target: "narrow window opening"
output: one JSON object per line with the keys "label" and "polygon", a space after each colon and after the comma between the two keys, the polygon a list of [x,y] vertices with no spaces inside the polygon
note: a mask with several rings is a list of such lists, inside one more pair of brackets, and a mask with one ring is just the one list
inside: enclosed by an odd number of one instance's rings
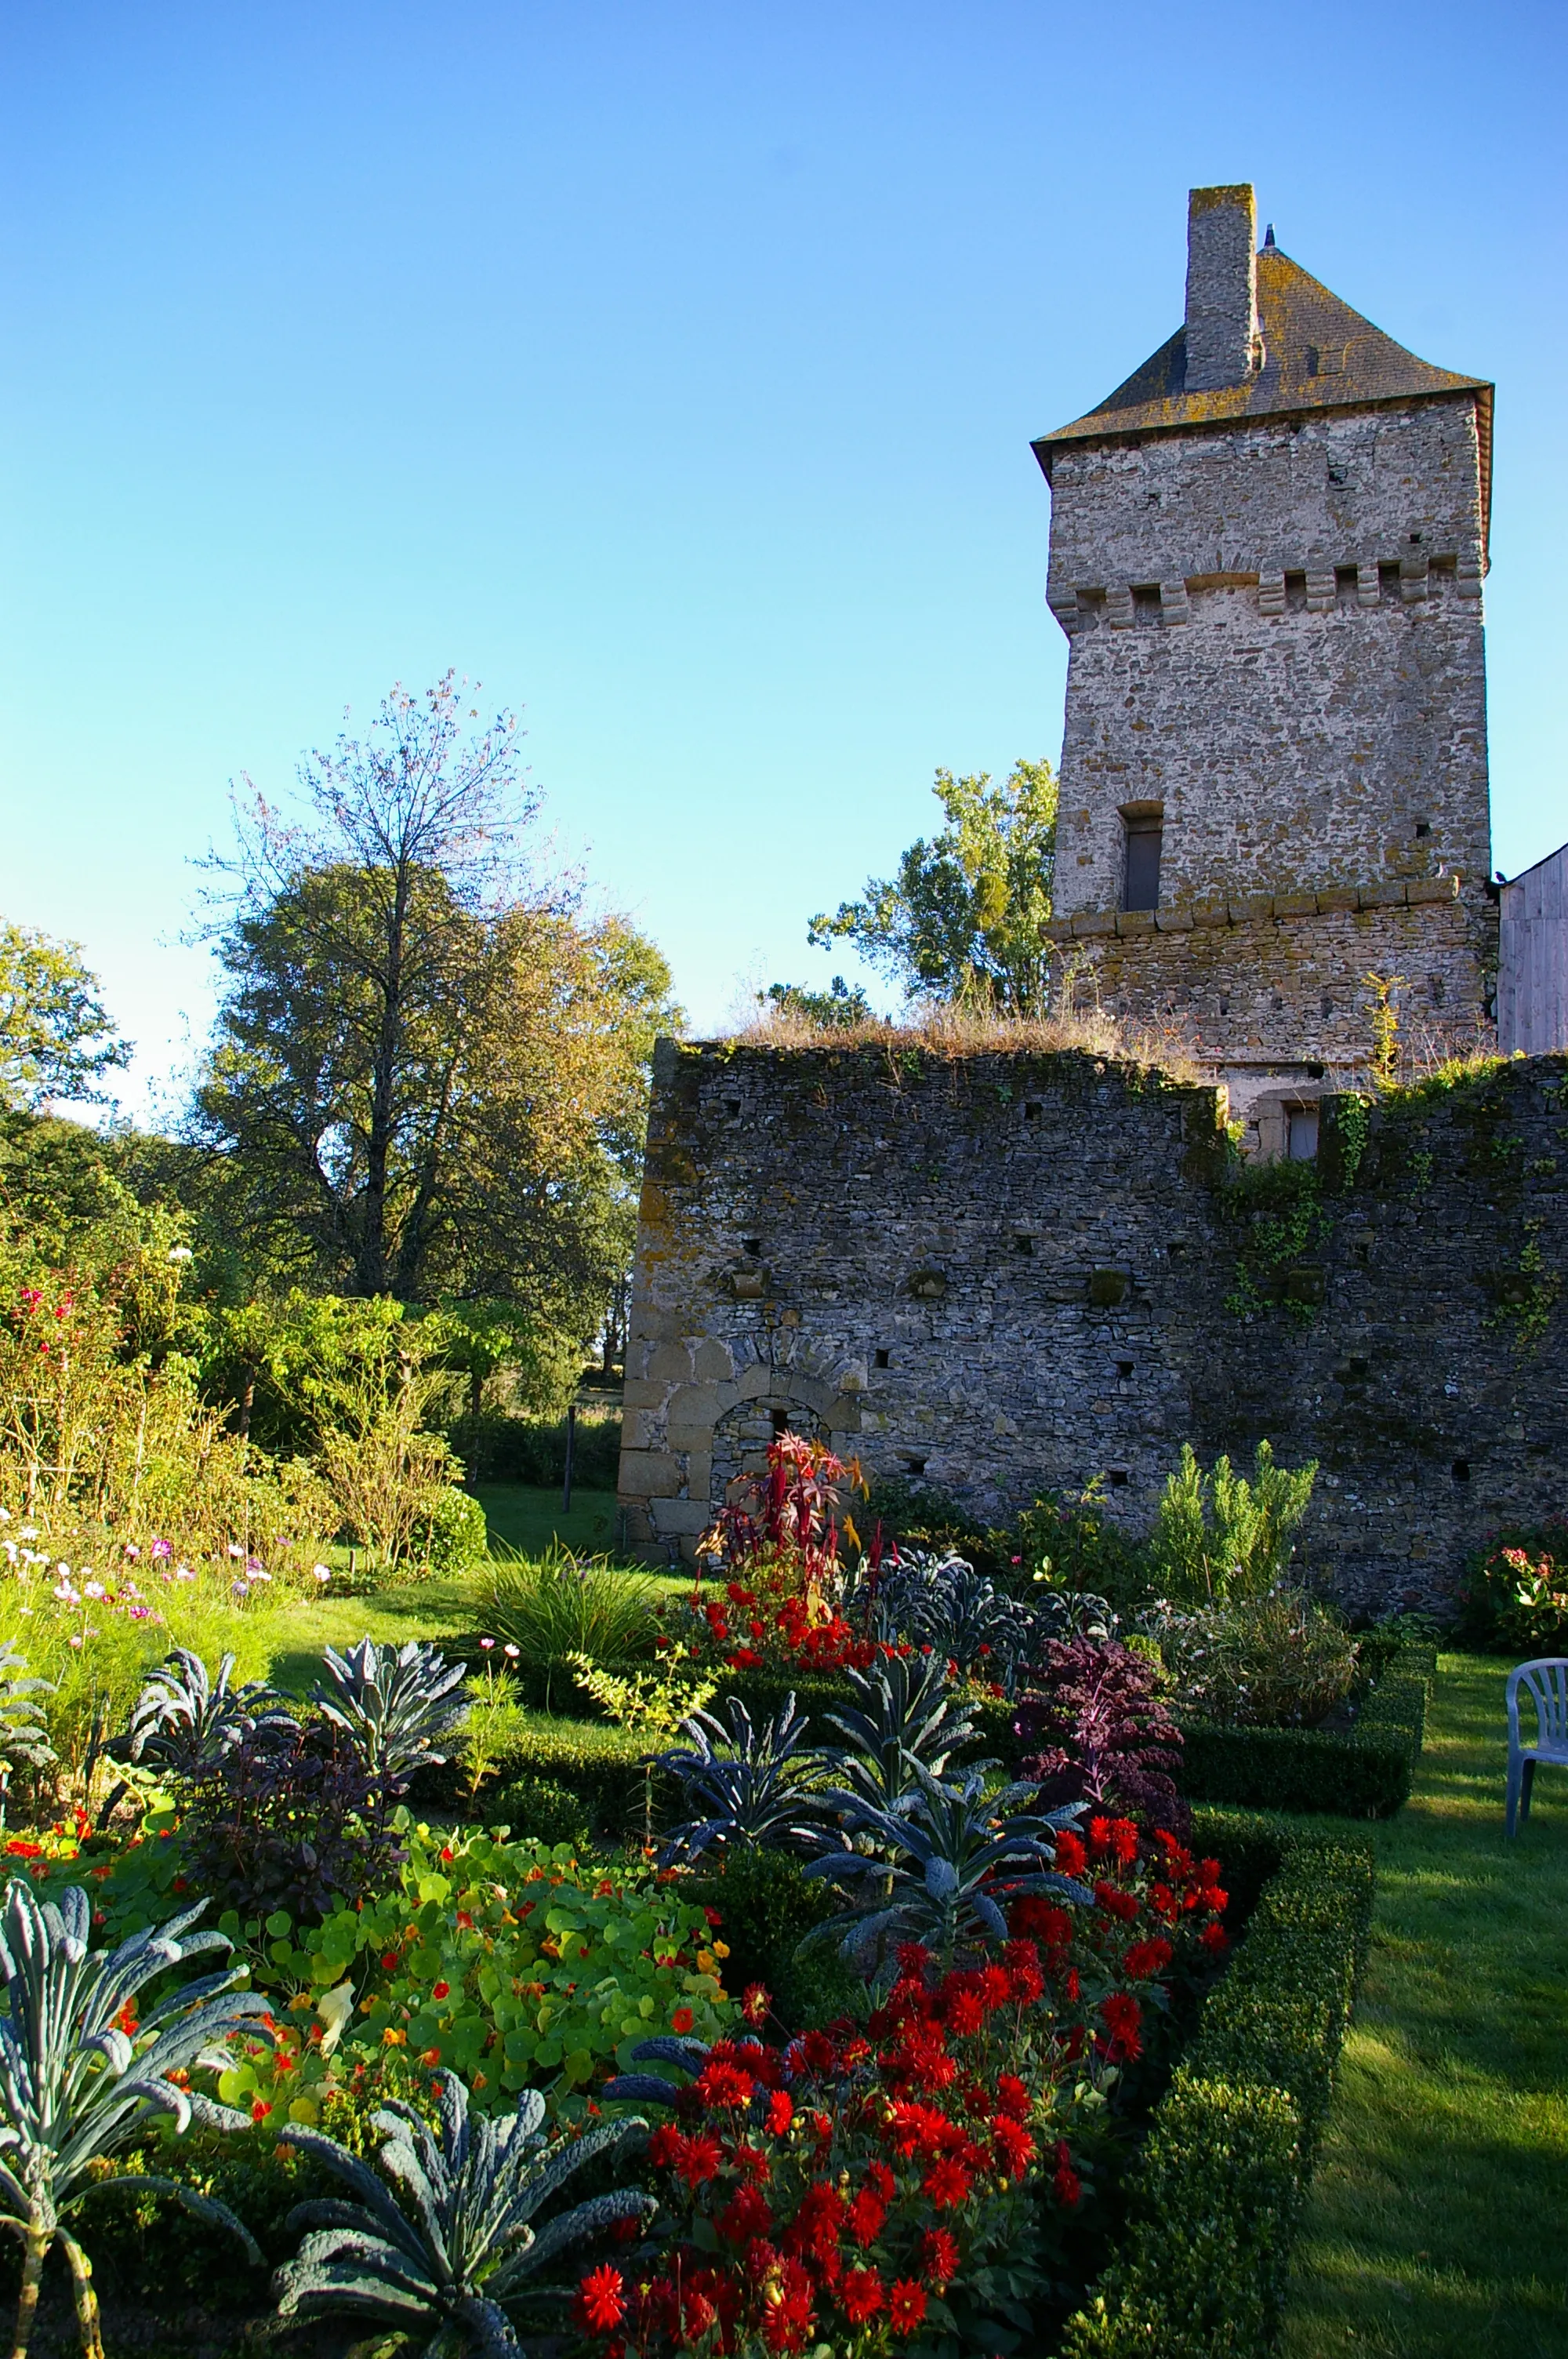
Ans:
{"label": "narrow window opening", "polygon": [[1430,822],[1424,820],[1416,821],[1415,835],[1418,840],[1423,840],[1430,837],[1432,831]]}
{"label": "narrow window opening", "polygon": [[1125,846],[1122,907],[1125,911],[1153,911],[1158,908],[1163,821],[1162,806],[1158,805],[1129,806],[1122,813],[1125,833]]}
{"label": "narrow window opening", "polygon": [[1109,1487],[1116,1488],[1128,1486],[1130,1480],[1130,1473],[1128,1469],[1114,1467],[1107,1470],[1107,1478]]}
{"label": "narrow window opening", "polygon": [[1363,1355],[1351,1355],[1348,1364],[1351,1375],[1356,1377],[1365,1377],[1369,1372],[1369,1361]]}
{"label": "narrow window opening", "polygon": [[1134,1372],[1134,1362],[1123,1360],[1116,1363],[1118,1378],[1124,1381],[1130,1378]]}
{"label": "narrow window opening", "polygon": [[742,1110],[742,1102],[738,1099],[728,1099],[726,1103],[727,1113],[730,1118],[734,1119],[741,1117]]}
{"label": "narrow window opening", "polygon": [[1319,1109],[1314,1105],[1287,1108],[1287,1156],[1290,1160],[1314,1160],[1317,1158],[1319,1138]]}
{"label": "narrow window opening", "polygon": [[1029,1256],[1033,1254],[1033,1240],[1032,1234],[1019,1234],[1013,1237],[1013,1250],[1016,1255]]}
{"label": "narrow window opening", "polygon": [[1168,1241],[1167,1250],[1170,1259],[1175,1260],[1184,1256],[1186,1249],[1186,1241],[1183,1239]]}
{"label": "narrow window opening", "polygon": [[1457,1458],[1453,1463],[1451,1469],[1452,1479],[1457,1484],[1467,1484],[1471,1478],[1470,1465],[1468,1461]]}
{"label": "narrow window opening", "polygon": [[773,1430],[775,1437],[782,1437],[789,1429],[789,1412],[786,1407],[773,1407],[770,1412]]}
{"label": "narrow window opening", "polygon": [[900,1451],[899,1457],[910,1475],[923,1475],[927,1463],[927,1452],[904,1450]]}
{"label": "narrow window opening", "polygon": [[887,1348],[879,1348],[874,1352],[873,1364],[876,1369],[888,1369],[891,1365],[891,1353]]}
{"label": "narrow window opening", "polygon": [[1041,1120],[1043,1114],[1043,1104],[1038,1102],[1026,1102],[1023,1108],[1023,1118],[1026,1123],[1036,1123]]}
{"label": "narrow window opening", "polygon": [[754,1238],[743,1238],[741,1242],[743,1253],[754,1257],[760,1256],[762,1250],[762,1240]]}

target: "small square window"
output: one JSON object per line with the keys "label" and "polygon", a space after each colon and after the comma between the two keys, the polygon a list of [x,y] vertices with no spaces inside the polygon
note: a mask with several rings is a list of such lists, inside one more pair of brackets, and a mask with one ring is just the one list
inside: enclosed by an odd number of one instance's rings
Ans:
{"label": "small square window", "polygon": [[873,1355],[873,1364],[876,1369],[884,1370],[891,1366],[891,1352],[885,1348],[877,1348]]}
{"label": "small square window", "polygon": [[1415,835],[1418,840],[1423,840],[1430,837],[1432,831],[1430,822],[1426,821],[1418,821],[1415,827]]}
{"label": "small square window", "polygon": [[1114,1488],[1126,1487],[1130,1482],[1130,1473],[1128,1469],[1114,1467],[1107,1470],[1107,1480],[1109,1487]]}
{"label": "small square window", "polygon": [[1013,1240],[1013,1251],[1015,1255],[1026,1256],[1033,1256],[1034,1248],[1033,1235],[1020,1233],[1015,1234]]}
{"label": "small square window", "polygon": [[1134,1362],[1123,1360],[1116,1364],[1118,1379],[1124,1381],[1130,1379],[1134,1373]]}
{"label": "small square window", "polygon": [[1043,1104],[1038,1102],[1026,1102],[1023,1107],[1023,1118],[1026,1123],[1038,1123],[1043,1117]]}
{"label": "small square window", "polygon": [[741,1242],[743,1253],[753,1257],[760,1256],[762,1250],[762,1240],[755,1238],[743,1238]]}

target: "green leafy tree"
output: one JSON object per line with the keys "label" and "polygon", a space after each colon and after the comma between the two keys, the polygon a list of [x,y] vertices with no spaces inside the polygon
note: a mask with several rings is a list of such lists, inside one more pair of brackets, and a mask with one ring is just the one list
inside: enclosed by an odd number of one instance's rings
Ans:
{"label": "green leafy tree", "polygon": [[345,737],[300,769],[307,819],[286,827],[258,797],[240,817],[240,853],[222,867],[232,891],[214,930],[225,981],[212,1049],[196,1099],[196,1131],[224,1167],[232,1220],[275,1268],[348,1294],[427,1302],[444,1295],[518,1302],[589,1339],[628,1254],[653,1039],[675,1022],[667,966],[654,948],[620,919],[586,919],[574,886],[539,886],[526,870],[524,839],[535,804],[518,772],[514,720],[503,713],[480,731],[450,674],[420,700],[395,689],[362,741]]}
{"label": "green leafy tree", "polygon": [[100,1086],[108,1071],[127,1065],[132,1050],[120,1038],[99,996],[99,982],[83,962],[81,944],[56,940],[38,930],[0,919],[0,1107],[37,1109],[49,1100],[102,1103],[106,1094]]}
{"label": "green leafy tree", "polygon": [[1044,929],[1052,911],[1057,799],[1057,782],[1049,763],[1020,760],[1000,786],[987,774],[957,777],[939,768],[934,788],[947,821],[936,837],[908,847],[892,878],[868,880],[862,897],[812,919],[808,939],[817,948],[846,940],[911,996],[980,1005],[1017,1017],[1041,1015],[1048,1005],[1049,949]]}
{"label": "green leafy tree", "polygon": [[816,991],[803,985],[772,984],[765,994],[758,994],[760,1004],[772,1006],[782,1016],[795,1017],[823,1028],[849,1030],[872,1020],[873,1012],[863,986],[849,987],[843,977],[835,975],[827,991]]}

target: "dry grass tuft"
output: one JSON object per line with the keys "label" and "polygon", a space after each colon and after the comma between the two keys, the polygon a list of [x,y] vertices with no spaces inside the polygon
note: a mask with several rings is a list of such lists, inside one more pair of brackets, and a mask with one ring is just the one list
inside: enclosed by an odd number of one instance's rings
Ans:
{"label": "dry grass tuft", "polygon": [[735,1044],[788,1049],[914,1049],[939,1059],[957,1059],[986,1053],[1082,1054],[1159,1072],[1173,1082],[1199,1085],[1207,1079],[1184,1034],[1130,1025],[1095,1010],[1043,1019],[1014,1019],[987,1009],[925,1002],[915,1006],[903,1020],[877,1019],[845,1027],[820,1025],[797,1013],[770,1006],[725,1038]]}

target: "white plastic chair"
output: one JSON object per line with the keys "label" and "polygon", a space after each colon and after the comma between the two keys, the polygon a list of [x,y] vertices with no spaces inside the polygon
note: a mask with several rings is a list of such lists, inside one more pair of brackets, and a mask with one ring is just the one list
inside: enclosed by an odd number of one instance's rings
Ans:
{"label": "white plastic chair", "polygon": [[[1519,1823],[1529,1816],[1534,1771],[1539,1761],[1568,1767],[1568,1657],[1530,1660],[1516,1668],[1509,1676],[1506,1691],[1509,1723],[1509,1754],[1506,1833],[1512,1838]],[[1529,1692],[1537,1714],[1536,1743],[1526,1746],[1520,1740],[1519,1693],[1521,1683]]]}

